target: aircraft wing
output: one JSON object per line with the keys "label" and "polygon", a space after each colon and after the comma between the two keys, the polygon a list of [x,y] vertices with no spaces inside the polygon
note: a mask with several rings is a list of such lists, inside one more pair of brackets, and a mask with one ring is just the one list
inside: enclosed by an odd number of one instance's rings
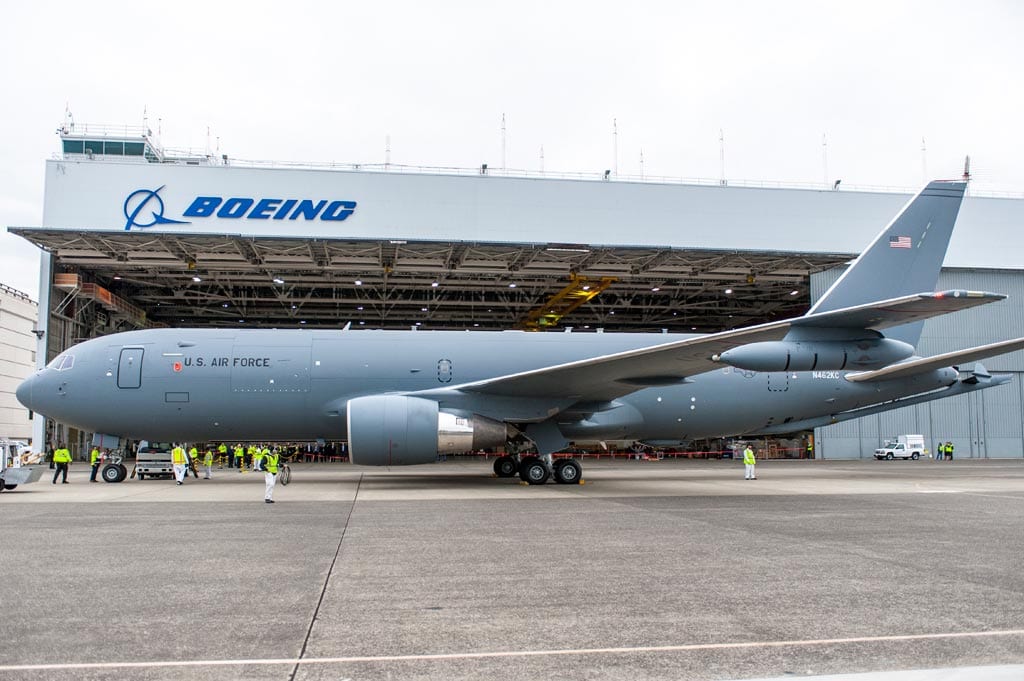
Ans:
{"label": "aircraft wing", "polygon": [[678,383],[690,376],[723,367],[711,357],[749,343],[784,339],[791,328],[881,329],[921,320],[1004,299],[1004,295],[992,293],[952,290],[935,293],[923,293],[734,330],[612,354],[451,387],[462,392],[511,397],[535,397],[576,400],[609,400],[645,387]]}
{"label": "aircraft wing", "polygon": [[784,337],[791,324],[787,320],[676,341],[639,349],[621,352],[455,386],[450,389],[471,393],[511,397],[536,397],[578,400],[609,400],[645,387],[683,382],[686,377],[723,367],[710,356],[752,342],[778,340]]}
{"label": "aircraft wing", "polygon": [[945,353],[931,357],[913,359],[876,370],[847,374],[846,379],[852,382],[870,382],[903,378],[945,367],[953,366],[1022,349],[1024,349],[1024,338],[998,342],[963,350]]}

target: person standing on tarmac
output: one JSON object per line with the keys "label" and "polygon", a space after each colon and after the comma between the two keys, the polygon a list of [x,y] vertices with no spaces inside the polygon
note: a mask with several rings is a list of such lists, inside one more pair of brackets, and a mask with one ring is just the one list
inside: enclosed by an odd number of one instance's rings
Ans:
{"label": "person standing on tarmac", "polygon": [[252,449],[251,454],[252,469],[255,473],[263,470],[262,464],[264,459],[269,453],[269,449],[265,447],[261,448],[259,445],[255,445]]}
{"label": "person standing on tarmac", "polygon": [[68,484],[67,478],[68,468],[72,460],[69,450],[65,446],[61,441],[53,454],[53,461],[55,465],[55,472],[53,477],[52,484],[56,484],[57,477],[62,474],[62,484]]}
{"label": "person standing on tarmac", "polygon": [[211,479],[212,469],[214,454],[213,445],[208,443],[206,447],[203,461],[204,469],[204,479]]}
{"label": "person standing on tarmac", "polygon": [[756,460],[753,449],[748,444],[743,453],[743,460],[745,467],[745,480],[756,480]]}
{"label": "person standing on tarmac", "polygon": [[238,468],[238,472],[241,473],[244,467],[244,450],[241,444],[236,444],[233,451],[234,459],[234,465]]}
{"label": "person standing on tarmac", "polygon": [[90,482],[94,483],[97,482],[96,477],[100,464],[101,456],[98,447],[94,446],[90,454],[90,466],[91,464]]}
{"label": "person standing on tarmac", "polygon": [[231,463],[228,454],[228,449],[225,443],[221,442],[218,446],[218,455],[220,459],[218,468],[223,468],[224,465],[227,464],[230,469]]}
{"label": "person standing on tarmac", "polygon": [[183,447],[179,444],[172,449],[172,465],[177,485],[182,485],[188,469],[187,456]]}
{"label": "person standing on tarmac", "polygon": [[275,503],[273,499],[273,491],[276,484],[276,480],[278,469],[279,456],[276,450],[272,452],[268,451],[264,456],[266,489],[265,490],[265,503],[270,504]]}

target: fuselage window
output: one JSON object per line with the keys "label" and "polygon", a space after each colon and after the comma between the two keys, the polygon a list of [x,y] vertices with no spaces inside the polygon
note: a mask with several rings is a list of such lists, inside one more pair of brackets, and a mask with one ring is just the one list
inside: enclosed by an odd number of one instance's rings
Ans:
{"label": "fuselage window", "polygon": [[74,355],[62,354],[54,358],[46,367],[58,371],[65,371],[74,367]]}

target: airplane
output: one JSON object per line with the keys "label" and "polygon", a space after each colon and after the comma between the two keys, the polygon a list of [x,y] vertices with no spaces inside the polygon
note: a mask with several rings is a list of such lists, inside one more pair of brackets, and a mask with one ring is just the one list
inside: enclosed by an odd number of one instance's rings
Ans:
{"label": "airplane", "polygon": [[578,460],[551,456],[575,441],[632,440],[663,445],[705,438],[790,433],[1005,384],[1010,376],[991,375],[980,363],[964,377],[955,365],[1024,348],[1024,337],[925,358],[914,355],[925,319],[1005,299],[1002,294],[961,290],[933,292],[966,188],[966,181],[932,181],[913,198],[804,316],[711,334],[559,333],[360,330],[293,330],[164,328],[123,332],[82,342],[62,353],[16,388],[19,401],[31,410],[110,440],[128,438],[167,441],[282,441],[347,440],[352,463],[379,467],[433,463],[439,455],[501,446],[523,436],[536,446],[536,455],[501,455],[493,466],[498,477],[518,477],[530,484],[581,482],[583,471]]}

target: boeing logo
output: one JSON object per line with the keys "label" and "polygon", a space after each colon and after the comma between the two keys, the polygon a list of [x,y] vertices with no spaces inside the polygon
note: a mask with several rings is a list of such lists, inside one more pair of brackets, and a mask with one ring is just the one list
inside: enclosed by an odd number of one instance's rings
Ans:
{"label": "boeing logo", "polygon": [[[188,224],[187,221],[169,219],[163,216],[165,208],[159,192],[167,185],[163,185],[155,190],[139,189],[129,194],[124,203],[123,208],[124,215],[126,219],[125,230],[129,231],[132,227],[145,228],[160,224]],[[150,211],[149,221],[139,222],[139,216],[146,207],[155,205],[155,210]],[[148,219],[143,216],[143,220]]]}
{"label": "boeing logo", "polygon": [[[343,221],[353,214],[358,202],[352,201],[317,199],[292,199],[208,196],[197,196],[183,213],[181,217],[202,218],[269,220],[303,220]],[[140,189],[129,194],[124,203],[125,230],[171,224],[193,224],[189,221],[164,218],[164,200],[158,195],[165,185],[154,190]]]}
{"label": "boeing logo", "polygon": [[225,199],[218,196],[198,196],[182,215],[186,217],[212,217],[234,219],[243,218],[252,219],[295,220],[301,218],[307,220],[342,221],[351,216],[357,205],[356,201],[263,198],[233,197]]}

